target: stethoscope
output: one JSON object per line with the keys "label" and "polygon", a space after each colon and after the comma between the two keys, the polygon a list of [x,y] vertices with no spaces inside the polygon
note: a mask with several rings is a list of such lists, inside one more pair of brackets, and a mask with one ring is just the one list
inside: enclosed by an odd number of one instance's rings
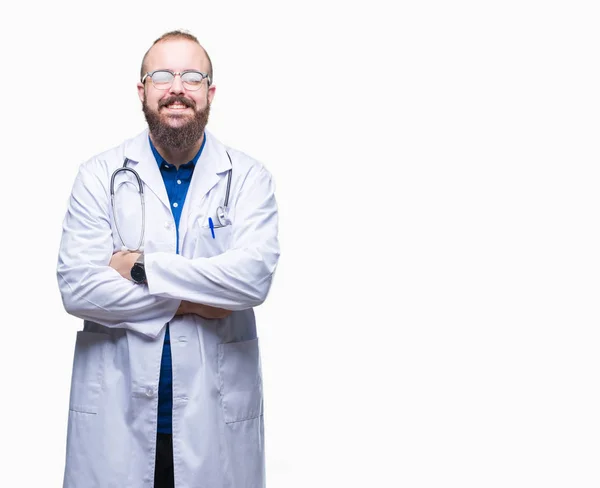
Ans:
{"label": "stethoscope", "polygon": [[[110,184],[111,207],[112,209],[116,232],[122,244],[121,251],[138,252],[143,252],[145,232],[145,203],[143,183],[138,173],[133,169],[127,166],[130,161],[134,162],[126,157],[122,167],[116,169],[112,174]],[[142,222],[140,239],[136,248],[134,249],[127,247],[120,233],[117,218],[117,213],[115,209],[115,193],[114,182],[117,175],[122,172],[129,172],[133,174],[137,182],[142,212]],[[225,198],[223,204],[217,208],[216,216],[219,225],[213,227],[224,227],[229,224],[228,217],[228,210],[232,172],[229,168]],[[232,161],[228,152],[226,152],[232,166]]]}

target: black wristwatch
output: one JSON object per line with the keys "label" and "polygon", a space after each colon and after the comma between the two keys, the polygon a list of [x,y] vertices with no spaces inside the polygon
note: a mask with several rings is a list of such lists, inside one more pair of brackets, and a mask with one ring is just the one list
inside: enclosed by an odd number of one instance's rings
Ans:
{"label": "black wristwatch", "polygon": [[130,272],[133,282],[138,284],[142,284],[146,283],[146,276],[144,262],[144,254],[142,253],[136,261],[132,267]]}

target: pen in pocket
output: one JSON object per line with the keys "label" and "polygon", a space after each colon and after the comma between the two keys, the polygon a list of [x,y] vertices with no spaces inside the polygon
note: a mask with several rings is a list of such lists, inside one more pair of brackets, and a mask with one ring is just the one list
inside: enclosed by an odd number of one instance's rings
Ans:
{"label": "pen in pocket", "polygon": [[209,220],[209,225],[211,231],[212,237],[214,240],[215,238],[214,225],[211,217],[209,217],[208,222]]}

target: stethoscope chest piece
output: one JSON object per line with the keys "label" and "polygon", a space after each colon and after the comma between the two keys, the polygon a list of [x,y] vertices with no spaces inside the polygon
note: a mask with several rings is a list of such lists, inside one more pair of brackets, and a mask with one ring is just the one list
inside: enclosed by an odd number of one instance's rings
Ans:
{"label": "stethoscope chest piece", "polygon": [[217,219],[221,227],[222,226],[226,226],[227,224],[227,210],[224,206],[219,206],[217,209]]}
{"label": "stethoscope chest piece", "polygon": [[[220,226],[222,227],[226,226],[230,223],[228,220],[229,200],[231,184],[232,173],[232,169],[229,169],[228,173],[227,182],[226,192],[224,202],[224,204],[219,206],[217,210],[216,216]],[[231,157],[227,151],[228,156],[231,166],[232,164]]]}

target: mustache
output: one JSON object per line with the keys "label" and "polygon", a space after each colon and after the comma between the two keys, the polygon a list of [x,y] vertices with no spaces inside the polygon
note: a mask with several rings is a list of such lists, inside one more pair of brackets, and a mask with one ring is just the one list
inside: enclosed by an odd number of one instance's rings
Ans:
{"label": "mustache", "polygon": [[158,106],[159,109],[173,103],[179,103],[187,107],[195,109],[195,102],[180,95],[175,95],[163,100],[159,101]]}

